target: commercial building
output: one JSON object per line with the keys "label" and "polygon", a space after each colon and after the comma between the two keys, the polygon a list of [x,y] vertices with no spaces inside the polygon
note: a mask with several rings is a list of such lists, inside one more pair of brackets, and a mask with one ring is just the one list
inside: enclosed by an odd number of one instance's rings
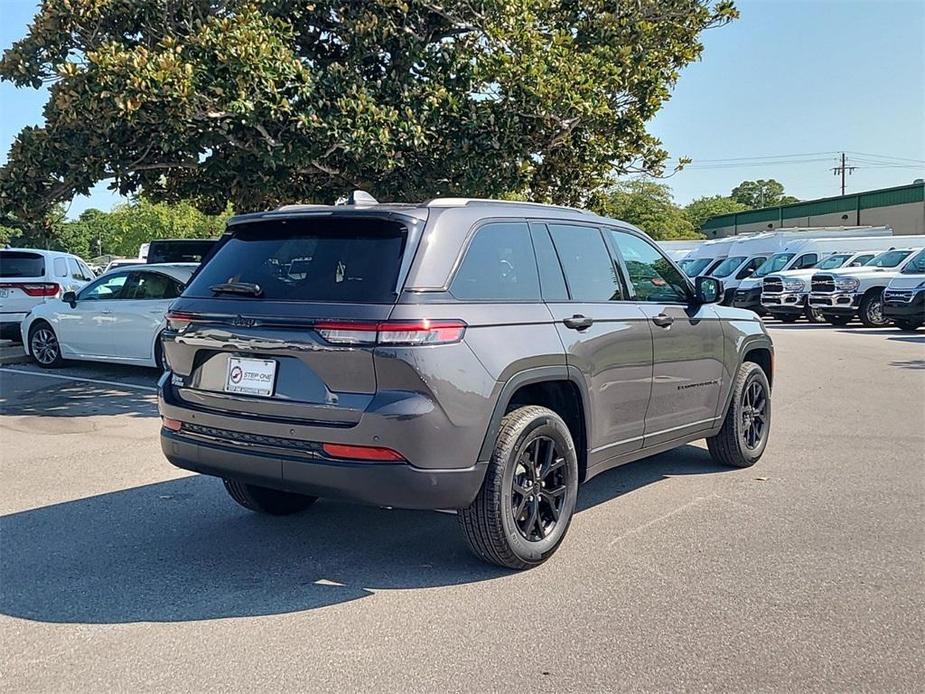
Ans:
{"label": "commercial building", "polygon": [[896,235],[925,234],[925,182],[917,181],[913,184],[797,203],[711,217],[704,223],[702,231],[709,238],[727,237],[744,233],[794,227],[853,226],[867,225],[890,226]]}

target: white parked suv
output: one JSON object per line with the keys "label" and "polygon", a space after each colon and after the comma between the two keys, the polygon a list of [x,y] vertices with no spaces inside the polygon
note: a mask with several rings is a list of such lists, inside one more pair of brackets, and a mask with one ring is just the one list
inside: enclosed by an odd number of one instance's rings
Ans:
{"label": "white parked suv", "polygon": [[891,320],[896,326],[903,330],[913,331],[925,324],[925,250],[922,250],[906,263],[898,275],[894,276],[884,291],[882,312],[885,319]]}
{"label": "white parked suv", "polygon": [[882,300],[884,289],[922,248],[896,248],[882,253],[862,267],[814,274],[811,281],[810,306],[818,310],[828,322],[837,325],[845,325],[856,315],[866,327],[880,327],[889,325],[890,320],[884,317]]}
{"label": "white parked suv", "polygon": [[21,322],[32,309],[52,299],[58,298],[68,291],[77,291],[96,278],[85,262],[76,256],[63,252],[23,248],[8,248],[0,250],[0,329],[5,335],[8,331],[11,336],[18,336]]}

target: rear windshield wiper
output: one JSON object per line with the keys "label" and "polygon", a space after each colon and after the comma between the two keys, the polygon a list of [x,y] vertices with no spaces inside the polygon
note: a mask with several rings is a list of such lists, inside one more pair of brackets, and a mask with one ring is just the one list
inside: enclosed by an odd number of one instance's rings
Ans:
{"label": "rear windshield wiper", "polygon": [[257,297],[262,296],[262,289],[257,283],[235,282],[226,282],[210,286],[210,291],[217,293],[225,293],[251,295]]}

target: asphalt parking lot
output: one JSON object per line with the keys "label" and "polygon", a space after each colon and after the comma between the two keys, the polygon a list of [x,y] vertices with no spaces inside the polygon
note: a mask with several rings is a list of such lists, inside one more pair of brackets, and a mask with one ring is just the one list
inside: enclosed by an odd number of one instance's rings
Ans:
{"label": "asphalt parking lot", "polygon": [[70,367],[51,375],[26,364],[0,368],[0,625],[2,681],[5,691],[171,690],[488,691],[535,690],[920,690],[925,677],[925,333],[772,324],[777,351],[772,438],[763,460],[753,469],[731,471],[714,466],[702,445],[688,447],[603,474],[584,487],[568,538],[553,560],[533,571],[515,574],[481,564],[468,554],[451,514],[377,509],[323,501],[303,515],[281,519],[253,516],[227,499],[219,481],[174,470],[160,455],[153,371],[102,365]]}

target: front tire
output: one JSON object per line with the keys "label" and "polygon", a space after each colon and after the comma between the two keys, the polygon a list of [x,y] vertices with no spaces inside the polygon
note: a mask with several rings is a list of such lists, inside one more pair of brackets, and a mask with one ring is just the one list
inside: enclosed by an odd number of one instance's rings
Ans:
{"label": "front tire", "polygon": [[826,322],[825,318],[818,310],[807,304],[804,310],[804,316],[811,324],[821,324]]}
{"label": "front tire", "polygon": [[724,465],[740,468],[752,467],[760,458],[766,447],[770,430],[771,416],[770,388],[766,375],[760,366],[751,362],[744,362],[739,368],[733,386],[732,398],[723,425],[718,434],[707,439],[708,449],[715,461]]}
{"label": "front tire", "polygon": [[227,479],[223,479],[224,486],[231,498],[243,507],[255,512],[271,515],[280,516],[290,515],[303,511],[316,501],[317,497],[304,495],[268,488]]}
{"label": "front tire", "polygon": [[459,510],[457,517],[469,547],[482,560],[512,569],[521,570],[541,564],[554,553],[564,538],[574,512],[577,497],[578,477],[577,455],[571,435],[564,421],[554,411],[538,406],[525,406],[508,414],[503,418],[481,490],[470,506]]}
{"label": "front tire", "polygon": [[863,298],[860,304],[858,314],[862,324],[866,327],[882,327],[888,325],[889,321],[883,317],[882,310],[882,291],[869,293]]}
{"label": "front tire", "polygon": [[796,323],[800,316],[796,314],[783,314],[777,317],[784,323],[791,324]]}
{"label": "front tire", "polygon": [[63,365],[64,361],[61,356],[61,349],[53,328],[45,321],[37,321],[29,329],[29,352],[35,362],[42,368],[57,368]]}

